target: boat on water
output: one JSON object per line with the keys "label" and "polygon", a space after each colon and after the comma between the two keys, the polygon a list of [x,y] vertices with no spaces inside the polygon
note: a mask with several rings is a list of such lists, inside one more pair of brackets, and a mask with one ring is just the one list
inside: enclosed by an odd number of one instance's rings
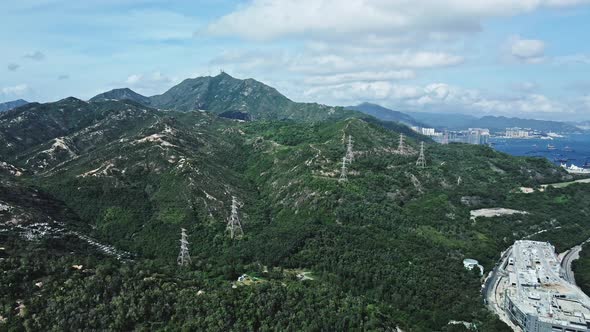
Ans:
{"label": "boat on water", "polygon": [[565,146],[563,150],[567,152],[572,152],[574,151],[573,148],[572,148],[568,146]]}
{"label": "boat on water", "polygon": [[557,162],[561,162],[561,163],[569,161],[570,159],[562,157],[558,157],[553,159],[555,160],[553,161]]}
{"label": "boat on water", "polygon": [[563,168],[569,173],[574,174],[579,174],[590,175],[590,169],[585,168],[577,166],[573,164],[571,164],[568,168],[567,163],[562,163],[561,166]]}
{"label": "boat on water", "polygon": [[554,145],[548,144],[547,146],[547,150],[552,150],[550,151],[555,150],[557,149]]}

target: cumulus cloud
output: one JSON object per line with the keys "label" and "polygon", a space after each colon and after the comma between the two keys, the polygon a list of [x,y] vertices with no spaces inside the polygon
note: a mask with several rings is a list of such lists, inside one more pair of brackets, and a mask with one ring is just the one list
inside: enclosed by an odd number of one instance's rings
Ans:
{"label": "cumulus cloud", "polygon": [[30,91],[28,84],[19,84],[19,85],[4,87],[0,89],[0,94],[6,97],[22,96],[23,95]]}
{"label": "cumulus cloud", "polygon": [[139,93],[150,96],[155,94],[162,93],[163,91],[179,81],[177,78],[170,77],[165,75],[158,71],[146,74],[135,74],[129,75],[125,81],[125,85]]}
{"label": "cumulus cloud", "polygon": [[370,33],[375,34],[417,30],[442,33],[471,32],[479,30],[482,19],[516,15],[544,8],[570,6],[589,2],[585,0],[490,0],[486,1],[456,0],[443,1],[435,0],[417,0],[413,1],[395,0],[349,0],[345,2],[338,0],[254,0],[246,5],[238,7],[235,11],[220,18],[207,27],[207,32],[214,35],[225,35],[257,40],[269,40],[287,36],[315,35],[325,38],[345,34],[353,35]]}
{"label": "cumulus cloud", "polygon": [[538,63],[543,61],[544,59],[545,44],[542,40],[528,39],[522,39],[517,36],[511,38],[509,42],[510,52],[512,57],[520,61],[528,63]]}
{"label": "cumulus cloud", "polygon": [[14,71],[18,70],[19,67],[20,69],[20,65],[15,63],[11,63],[7,65],[7,69],[10,71],[14,72]]}
{"label": "cumulus cloud", "polygon": [[389,71],[364,71],[330,75],[325,75],[311,76],[304,79],[304,83],[311,85],[331,85],[341,83],[366,81],[401,80],[412,79],[416,77],[415,71],[410,70],[393,70]]}
{"label": "cumulus cloud", "polygon": [[45,59],[45,54],[40,51],[34,51],[36,52],[27,53],[23,55],[23,59],[24,58],[36,61],[41,61]]}
{"label": "cumulus cloud", "polygon": [[475,89],[467,89],[443,83],[432,83],[421,86],[413,85],[398,84],[387,81],[377,82],[357,82],[327,86],[313,87],[306,90],[304,94],[308,97],[314,99],[332,100],[339,104],[352,104],[364,101],[371,101],[407,110],[447,111],[473,113],[495,114],[512,116],[516,115],[527,116],[543,114],[553,114],[571,112],[570,108],[544,95],[533,93],[525,93],[515,96],[493,97]]}

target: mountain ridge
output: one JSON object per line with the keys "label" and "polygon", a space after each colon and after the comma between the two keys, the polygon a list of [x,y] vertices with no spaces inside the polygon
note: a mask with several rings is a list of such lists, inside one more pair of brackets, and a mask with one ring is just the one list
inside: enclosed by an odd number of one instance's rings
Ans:
{"label": "mountain ridge", "polygon": [[28,101],[22,99],[18,99],[18,100],[11,101],[2,103],[0,103],[0,112],[8,111],[18,107],[23,106],[29,103]]}

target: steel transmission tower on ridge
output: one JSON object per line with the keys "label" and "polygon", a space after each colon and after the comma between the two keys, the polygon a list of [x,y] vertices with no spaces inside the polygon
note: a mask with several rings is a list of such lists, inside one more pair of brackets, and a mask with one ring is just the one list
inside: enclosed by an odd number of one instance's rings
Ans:
{"label": "steel transmission tower on ridge", "polygon": [[350,163],[351,162],[352,162],[354,158],[353,146],[352,143],[353,143],[351,134],[350,136],[349,134],[348,140],[346,157]]}
{"label": "steel transmission tower on ridge", "polygon": [[226,230],[229,231],[231,239],[240,239],[244,235],[238,213],[239,204],[235,196],[232,196],[232,201],[231,214],[227,224]]}
{"label": "steel transmission tower on ridge", "polygon": [[347,161],[347,157],[345,155],[342,160],[341,172],[339,180],[339,182],[346,182],[347,180],[347,164],[346,166]]}
{"label": "steel transmission tower on ridge", "polygon": [[404,144],[403,137],[404,139],[403,133],[400,133],[399,143],[398,150],[399,153],[402,154],[404,153]]}
{"label": "steel transmission tower on ridge", "polygon": [[420,168],[425,168],[426,164],[426,162],[424,152],[424,142],[421,142],[420,149],[420,154],[418,159],[416,162],[416,166]]}
{"label": "steel transmission tower on ridge", "polygon": [[187,266],[191,264],[191,258],[189,252],[188,245],[189,243],[187,239],[186,229],[182,228],[181,230],[180,251],[177,261],[178,265],[183,266]]}

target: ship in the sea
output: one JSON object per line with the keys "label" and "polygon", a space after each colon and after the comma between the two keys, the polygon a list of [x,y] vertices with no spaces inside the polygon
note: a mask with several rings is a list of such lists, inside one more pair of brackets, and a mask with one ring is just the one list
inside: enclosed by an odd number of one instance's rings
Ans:
{"label": "ship in the sea", "polygon": [[554,145],[548,144],[547,146],[547,150],[548,150],[552,151],[557,149]]}
{"label": "ship in the sea", "polygon": [[568,146],[565,146],[563,150],[567,152],[573,152],[574,150],[574,149]]}
{"label": "ship in the sea", "polygon": [[568,167],[567,164],[568,163],[562,163],[561,166],[563,168],[569,173],[574,174],[579,174],[590,175],[590,169],[577,166],[573,164]]}

